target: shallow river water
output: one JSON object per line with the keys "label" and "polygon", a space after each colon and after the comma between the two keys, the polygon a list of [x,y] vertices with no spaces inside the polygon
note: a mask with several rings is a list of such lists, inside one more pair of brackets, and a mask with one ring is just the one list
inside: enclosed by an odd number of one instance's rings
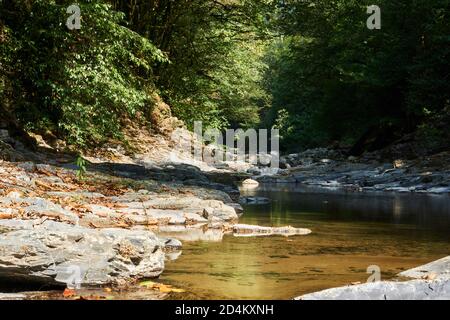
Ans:
{"label": "shallow river water", "polygon": [[404,270],[450,255],[450,195],[401,194],[385,193],[359,193],[306,188],[293,185],[264,185],[252,190],[240,190],[243,196],[262,196],[272,199],[271,204],[245,206],[244,214],[240,219],[240,223],[255,224],[266,226],[290,226],[311,228],[312,234],[305,236],[284,237],[280,236],[249,238],[227,235],[220,241],[207,241],[183,242],[183,252],[177,260],[166,263],[166,269],[161,277],[161,281],[186,289],[188,293],[181,294],[175,298],[195,299],[290,299],[299,295],[355,282],[365,282],[369,276],[366,269],[372,265],[380,266],[382,279],[387,280]]}

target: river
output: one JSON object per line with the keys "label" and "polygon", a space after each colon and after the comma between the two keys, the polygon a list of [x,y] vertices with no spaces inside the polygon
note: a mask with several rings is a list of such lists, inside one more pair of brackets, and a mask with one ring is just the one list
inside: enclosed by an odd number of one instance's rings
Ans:
{"label": "river", "polygon": [[308,188],[293,185],[266,184],[251,190],[241,190],[242,196],[260,196],[272,199],[271,204],[243,206],[245,210],[240,223],[274,226],[292,225],[311,229],[313,233],[306,236],[284,237],[280,236],[249,238],[225,235],[221,241],[204,241],[184,242],[182,255],[176,260],[168,262],[160,281],[175,285],[189,291],[176,297],[182,299],[290,299],[299,295],[355,282],[365,282],[368,278],[367,268],[372,265],[380,266],[382,280],[391,278],[401,271],[450,255],[450,197],[446,195],[375,193],[360,193]]}

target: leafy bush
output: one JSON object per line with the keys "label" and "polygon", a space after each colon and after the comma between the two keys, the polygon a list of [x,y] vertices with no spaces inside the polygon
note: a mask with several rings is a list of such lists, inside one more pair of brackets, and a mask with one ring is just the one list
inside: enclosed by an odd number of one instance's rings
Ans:
{"label": "leafy bush", "polygon": [[124,17],[122,13],[114,12],[110,6],[99,0],[79,1],[82,16],[81,29],[69,31],[64,24],[69,16],[66,11],[70,1],[35,0],[30,2],[24,1],[14,1],[3,3],[0,8],[1,16],[11,34],[11,42],[6,44],[13,47],[14,56],[10,54],[9,67],[11,73],[14,107],[21,121],[33,130],[50,129],[55,130],[67,138],[69,142],[82,146],[91,145],[102,141],[107,137],[120,137],[121,118],[134,115],[138,111],[152,107],[151,95],[154,90],[152,74],[152,65],[156,62],[166,61],[165,56],[150,41],[121,25]]}

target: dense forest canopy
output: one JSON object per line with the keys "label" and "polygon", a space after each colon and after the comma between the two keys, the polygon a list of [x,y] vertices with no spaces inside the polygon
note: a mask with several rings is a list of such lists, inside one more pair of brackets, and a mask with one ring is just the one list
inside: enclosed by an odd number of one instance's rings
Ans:
{"label": "dense forest canopy", "polygon": [[[66,28],[67,8],[73,1],[39,0],[0,0],[0,108],[27,130],[39,132],[49,131],[82,148],[103,141],[110,137],[119,138],[124,119],[150,113],[158,95],[170,105],[174,114],[191,126],[195,120],[203,120],[206,127],[224,128],[276,127],[281,130],[283,148],[287,151],[337,143],[351,145],[369,132],[385,135],[388,142],[408,132],[419,130],[434,141],[444,137],[434,126],[448,120],[450,110],[449,65],[450,53],[449,0],[382,0],[370,1],[348,0],[145,0],[80,0],[81,27],[78,31]],[[367,29],[367,6],[374,4],[381,8],[381,30]]]}

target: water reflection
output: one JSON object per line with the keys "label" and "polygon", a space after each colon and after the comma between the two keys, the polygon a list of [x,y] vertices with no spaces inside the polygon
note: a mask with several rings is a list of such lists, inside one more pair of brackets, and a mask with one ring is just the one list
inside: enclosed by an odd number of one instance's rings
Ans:
{"label": "water reflection", "polygon": [[[270,197],[273,201],[270,207],[246,208],[256,212],[265,212],[269,210],[273,213],[281,214],[284,219],[293,213],[307,215],[311,213],[321,213],[323,219],[339,220],[346,221],[350,220],[384,222],[399,224],[413,224],[419,227],[431,228],[450,232],[450,197],[446,195],[406,194],[374,192],[368,193],[349,192],[323,189],[323,188],[302,187],[291,184],[287,185],[268,184],[260,187],[256,190],[247,190],[243,192],[247,196],[259,196]],[[315,219],[320,219],[319,215],[315,215]]]}
{"label": "water reflection", "polygon": [[171,238],[175,238],[184,242],[185,241],[189,242],[198,241],[202,241],[219,242],[223,240],[224,232],[220,229],[210,229],[206,228],[206,225],[198,227],[188,227],[176,225],[169,225],[165,226],[160,226],[157,230],[153,230],[160,235]]}
{"label": "water reflection", "polygon": [[196,236],[196,239],[208,241],[184,242],[183,253],[177,261],[168,261],[161,280],[186,289],[191,293],[179,298],[228,299],[288,299],[306,293],[359,281],[363,282],[370,276],[366,272],[368,265],[380,265],[383,280],[391,278],[401,271],[423,264],[450,254],[450,196],[440,196],[389,194],[367,194],[320,190],[279,185],[264,185],[255,190],[246,190],[242,195],[267,197],[272,199],[270,204],[244,206],[245,211],[240,223],[270,226],[289,225],[308,228],[314,232],[310,235],[287,238],[283,237],[242,238],[225,235],[221,241],[211,242],[209,236]]}

